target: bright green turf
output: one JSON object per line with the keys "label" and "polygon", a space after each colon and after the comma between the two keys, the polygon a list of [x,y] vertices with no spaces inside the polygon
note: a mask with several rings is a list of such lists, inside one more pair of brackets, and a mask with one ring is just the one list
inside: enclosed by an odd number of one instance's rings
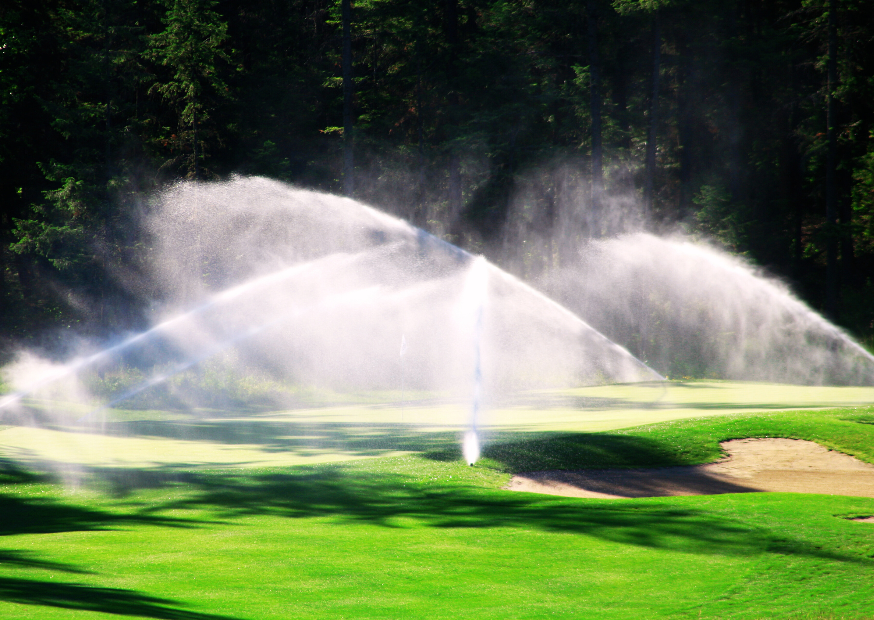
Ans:
{"label": "bright green turf", "polygon": [[91,468],[68,474],[78,487],[63,486],[7,465],[0,488],[0,618],[94,618],[131,617],[171,619],[402,618],[874,618],[874,525],[848,521],[844,517],[874,514],[874,499],[790,494],[748,494],[611,501],[561,498],[501,491],[511,472],[549,467],[668,465],[706,461],[718,454],[718,440],[749,436],[785,436],[812,439],[874,462],[874,407],[825,411],[750,413],[670,422],[606,433],[542,433],[517,442],[519,434],[494,430],[483,460],[473,469],[460,463],[457,448],[445,435],[419,439],[420,454],[312,466],[182,471],[177,468]]}

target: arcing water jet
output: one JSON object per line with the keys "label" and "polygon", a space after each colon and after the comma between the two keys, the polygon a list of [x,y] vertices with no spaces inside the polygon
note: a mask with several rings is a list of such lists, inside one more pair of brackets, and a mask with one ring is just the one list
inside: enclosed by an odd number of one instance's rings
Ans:
{"label": "arcing water jet", "polygon": [[220,304],[231,300],[261,285],[266,285],[288,277],[306,267],[308,265],[296,265],[234,287],[216,295],[194,308],[164,321],[145,331],[128,338],[117,344],[109,347],[89,356],[64,365],[55,372],[20,390],[8,395],[0,400],[0,409],[17,401],[36,391],[43,386],[100,362],[133,347],[154,336],[172,328]]}
{"label": "arcing water jet", "polygon": [[761,273],[742,259],[683,237],[660,237],[642,232],[591,242],[583,250],[579,262],[550,275],[543,285],[553,296],[612,339],[625,344],[634,354],[673,378],[687,376],[819,385],[874,385],[874,357],[849,336],[796,298],[784,284]]}
{"label": "arcing water jet", "polygon": [[[472,465],[479,457],[482,417],[490,398],[519,390],[664,379],[653,367],[676,374],[676,361],[700,360],[706,369],[748,378],[871,383],[874,372],[874,360],[842,332],[790,296],[785,288],[760,277],[738,260],[687,242],[640,235],[590,243],[579,265],[567,266],[543,284],[558,302],[493,265],[408,224],[353,201],[302,190],[261,178],[236,178],[224,183],[175,186],[160,196],[146,226],[153,238],[153,280],[162,297],[156,316],[166,317],[165,308],[194,307],[176,317],[155,319],[155,327],[96,354],[73,362],[59,372],[69,376],[155,338],[165,343],[150,362],[170,372],[153,372],[147,379],[108,398],[111,407],[231,346],[248,368],[254,366],[287,383],[325,387],[337,391],[398,390],[398,342],[416,343],[403,353],[402,389],[439,395],[470,404],[463,442],[464,459]],[[0,402],[6,407],[61,375],[41,378]],[[360,290],[379,290],[380,294],[354,295]]]}
{"label": "arcing water jet", "polygon": [[[296,189],[260,178],[236,178],[223,184],[179,184],[160,195],[146,227],[153,239],[153,280],[162,297],[156,316],[167,314],[161,309],[192,305],[194,309],[156,321],[156,326],[115,346],[68,365],[60,372],[70,376],[158,338],[165,345],[150,353],[155,370],[138,383],[109,396],[102,407],[114,406],[232,346],[240,359],[285,381],[340,390],[397,389],[397,350],[391,344],[403,339],[417,344],[404,354],[404,388],[471,402],[471,373],[473,394],[467,427],[477,442],[485,395],[536,387],[567,387],[606,381],[635,381],[659,376],[626,351],[600,335],[572,313],[487,262],[403,222],[350,200]],[[10,404],[55,378],[42,378],[5,400]],[[353,291],[377,288],[381,295],[343,297]],[[319,312],[298,312],[294,309],[319,307]]]}

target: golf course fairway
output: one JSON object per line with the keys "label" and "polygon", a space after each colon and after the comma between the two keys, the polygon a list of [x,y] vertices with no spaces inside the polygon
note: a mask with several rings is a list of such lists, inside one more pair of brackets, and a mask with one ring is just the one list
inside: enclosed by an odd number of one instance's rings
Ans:
{"label": "golf course fairway", "polygon": [[782,437],[808,440],[874,464],[874,388],[825,388],[720,382],[673,382],[519,394],[489,405],[485,415],[483,457],[471,468],[462,461],[459,444],[466,413],[463,403],[436,400],[391,401],[384,405],[326,404],[281,412],[107,410],[96,423],[82,424],[80,410],[65,417],[59,403],[27,402],[31,424],[9,423],[0,430],[0,531],[0,618],[83,619],[130,617],[181,620],[324,618],[575,618],[874,619],[874,523],[852,519],[874,515],[874,498],[790,493],[753,493],[612,500],[566,498],[504,490],[513,473],[539,470],[693,465],[719,459],[721,441],[747,437]]}

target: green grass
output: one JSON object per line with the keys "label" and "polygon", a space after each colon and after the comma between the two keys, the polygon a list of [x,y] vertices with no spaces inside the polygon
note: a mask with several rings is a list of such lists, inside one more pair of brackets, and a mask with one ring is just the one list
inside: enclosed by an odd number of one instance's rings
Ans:
{"label": "green grass", "polygon": [[488,447],[484,453],[506,472],[613,467],[648,467],[701,464],[713,461],[724,455],[718,443],[731,439],[779,437],[814,441],[828,448],[847,453],[867,462],[874,463],[874,411],[869,407],[819,411],[766,412],[751,414],[735,414],[706,418],[677,420],[605,433],[553,433],[526,441],[502,443]]}
{"label": "green grass", "polygon": [[508,429],[493,429],[483,460],[474,467],[463,465],[450,433],[409,439],[410,455],[306,466],[211,470],[166,465],[146,468],[76,465],[64,473],[71,486],[47,475],[30,473],[8,460],[0,480],[0,618],[85,619],[128,617],[182,620],[324,618],[708,618],[825,620],[874,618],[874,525],[850,522],[846,517],[874,514],[874,499],[796,494],[754,494],[621,500],[571,499],[500,490],[512,472],[548,468],[675,465],[705,462],[718,456],[720,440],[753,435],[807,438],[874,463],[874,407],[820,411],[741,413],[679,420],[601,433],[542,432],[525,436]]}

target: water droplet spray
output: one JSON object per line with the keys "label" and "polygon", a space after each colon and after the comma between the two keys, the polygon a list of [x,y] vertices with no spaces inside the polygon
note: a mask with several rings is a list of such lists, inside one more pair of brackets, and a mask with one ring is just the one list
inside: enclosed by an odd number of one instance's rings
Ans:
{"label": "water droplet spray", "polygon": [[483,316],[487,286],[487,264],[484,258],[478,257],[472,265],[468,283],[468,293],[472,295],[474,322],[473,330],[474,364],[473,392],[469,427],[464,437],[463,444],[463,454],[467,463],[471,466],[480,458],[480,441],[478,432],[482,390],[482,364],[481,349],[483,326]]}

